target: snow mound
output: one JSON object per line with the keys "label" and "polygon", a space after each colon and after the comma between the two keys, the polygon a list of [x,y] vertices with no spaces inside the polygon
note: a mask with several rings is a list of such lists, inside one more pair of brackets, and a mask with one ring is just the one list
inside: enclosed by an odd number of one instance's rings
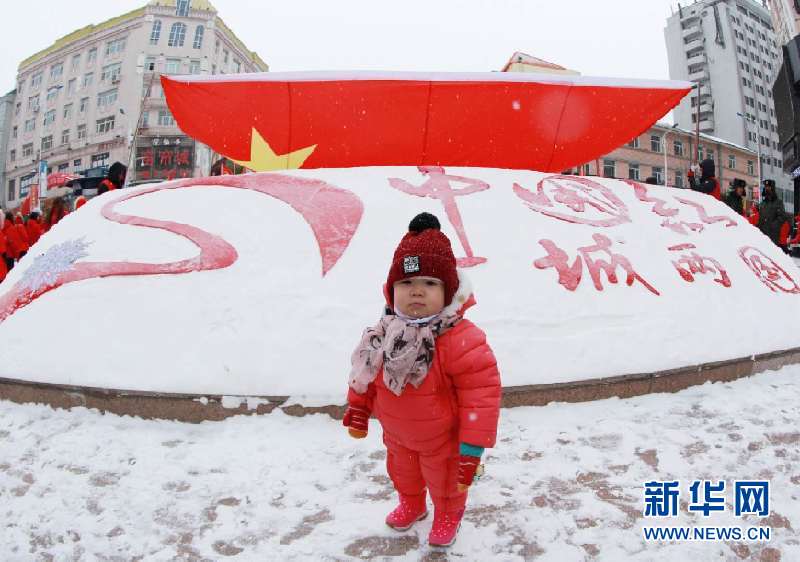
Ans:
{"label": "snow mound", "polygon": [[661,370],[800,346],[800,335],[777,328],[800,314],[800,270],[765,237],[723,204],[703,194],[623,181],[482,168],[443,168],[432,166],[305,170],[185,180],[112,192],[95,198],[44,236],[0,286],[0,376],[42,382],[133,390],[198,394],[296,396],[310,401],[343,400],[351,352],[365,326],[375,323],[383,307],[382,290],[392,253],[412,217],[423,210],[436,214],[475,290],[477,304],[466,315],[485,330],[498,358],[504,385],[542,384]]}

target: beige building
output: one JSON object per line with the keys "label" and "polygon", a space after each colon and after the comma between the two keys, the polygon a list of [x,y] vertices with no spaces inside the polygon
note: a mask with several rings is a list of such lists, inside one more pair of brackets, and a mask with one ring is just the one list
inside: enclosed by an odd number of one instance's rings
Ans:
{"label": "beige building", "polygon": [[554,74],[577,75],[581,73],[566,68],[557,64],[517,51],[512,56],[501,71],[504,72],[524,72]]}
{"label": "beige building", "polygon": [[773,26],[777,37],[777,42],[779,46],[785,45],[800,32],[800,3],[794,0],[768,0],[768,3]]}
{"label": "beige building", "polygon": [[[696,142],[695,133],[662,123],[657,123],[644,133],[633,139],[628,143],[596,161],[589,162],[570,172],[585,175],[595,175],[644,181],[649,177],[654,177],[659,184],[679,188],[688,188],[687,173],[692,165]],[[724,195],[733,179],[744,179],[747,183],[748,199],[752,199],[753,189],[758,185],[757,164],[757,153],[744,147],[701,133],[699,146],[702,155],[701,159],[710,158],[716,162],[716,173]]]}
{"label": "beige building", "polygon": [[267,71],[268,67],[257,54],[249,50],[224,23],[213,6],[206,0],[152,0],[145,6],[96,25],[89,25],[57,40],[53,45],[21,62],[18,69],[16,97],[10,118],[8,143],[5,152],[6,172],[0,201],[4,208],[14,208],[28,193],[31,185],[38,181],[35,171],[39,160],[46,160],[51,172],[75,173],[121,161],[129,166],[128,181],[206,175],[213,156],[207,147],[184,135],[178,128],[166,104],[159,78],[161,74],[217,74]]}

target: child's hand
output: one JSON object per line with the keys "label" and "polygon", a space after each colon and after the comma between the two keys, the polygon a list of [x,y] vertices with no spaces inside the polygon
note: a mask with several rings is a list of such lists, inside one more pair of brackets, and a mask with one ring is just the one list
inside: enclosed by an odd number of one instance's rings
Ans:
{"label": "child's hand", "polygon": [[458,487],[458,491],[462,493],[467,491],[469,487],[473,482],[480,463],[480,457],[461,454],[459,460]]}
{"label": "child's hand", "polygon": [[365,408],[357,406],[348,406],[343,419],[343,425],[348,427],[350,436],[359,439],[366,437],[368,432],[368,423],[370,415],[370,411]]}

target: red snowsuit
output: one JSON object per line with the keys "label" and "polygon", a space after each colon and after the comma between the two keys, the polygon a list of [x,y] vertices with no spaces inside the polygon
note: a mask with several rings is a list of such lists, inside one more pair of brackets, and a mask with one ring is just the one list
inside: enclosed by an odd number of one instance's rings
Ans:
{"label": "red snowsuit", "polygon": [[0,283],[4,280],[8,272],[6,263],[4,257],[7,251],[7,245],[5,236],[1,230],[0,232]]}
{"label": "red snowsuit", "polygon": [[[385,387],[382,368],[364,394],[358,394],[351,388],[348,394],[348,405],[368,408],[383,426],[383,439],[387,449],[387,470],[398,492],[409,497],[424,494],[427,486],[436,510],[451,512],[464,508],[467,493],[458,493],[459,443],[488,448],[495,444],[501,394],[500,378],[495,358],[483,332],[469,320],[464,319],[436,339],[433,363],[419,389],[407,384],[399,397]],[[461,313],[474,304],[471,293],[461,309]]]}

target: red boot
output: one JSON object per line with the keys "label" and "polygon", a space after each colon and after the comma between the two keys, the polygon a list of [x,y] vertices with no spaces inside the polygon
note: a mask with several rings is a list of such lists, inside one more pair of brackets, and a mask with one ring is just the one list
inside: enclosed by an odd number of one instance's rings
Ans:
{"label": "red boot", "polygon": [[429,545],[434,546],[445,547],[453,544],[456,538],[464,512],[463,508],[457,511],[446,513],[435,511],[433,524],[429,536]]}
{"label": "red boot", "polygon": [[426,496],[424,493],[417,496],[409,496],[400,494],[399,505],[386,517],[386,524],[390,527],[398,531],[403,531],[407,530],[416,522],[425,518],[428,513],[426,505]]}

